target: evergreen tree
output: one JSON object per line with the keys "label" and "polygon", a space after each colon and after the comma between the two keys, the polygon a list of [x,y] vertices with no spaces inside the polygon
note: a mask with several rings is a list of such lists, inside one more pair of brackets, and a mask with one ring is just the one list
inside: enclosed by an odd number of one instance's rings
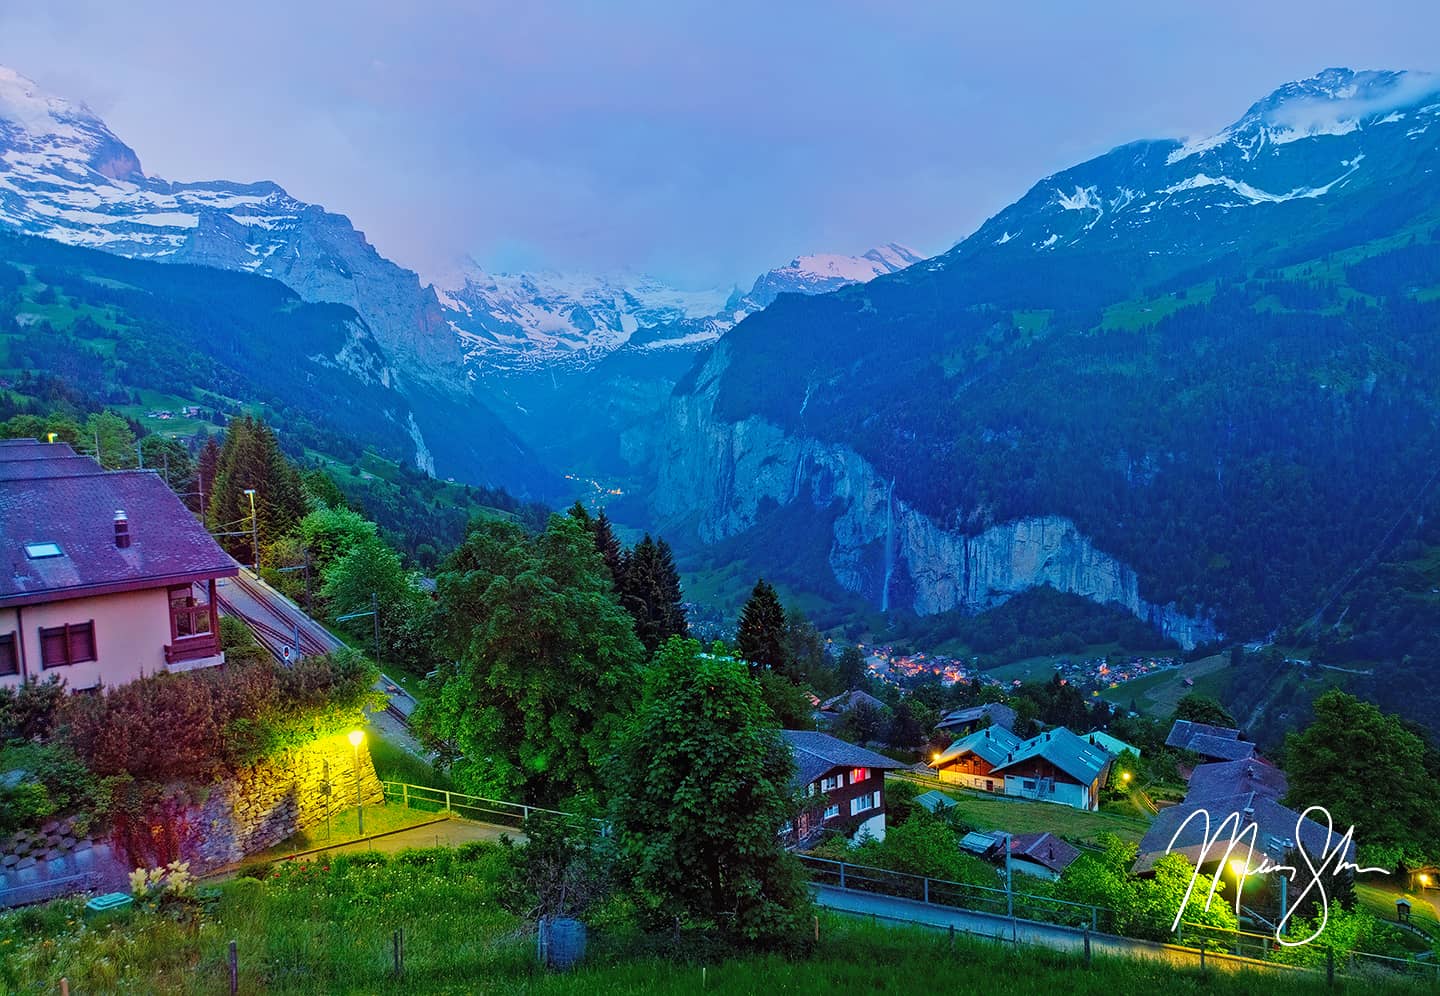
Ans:
{"label": "evergreen tree", "polygon": [[749,663],[754,670],[766,668],[785,671],[787,664],[785,641],[786,622],[784,610],[773,587],[762,578],[757,581],[749,599],[742,610],[737,632],[737,644],[741,658]]}
{"label": "evergreen tree", "polygon": [[669,546],[663,540],[655,541],[648,533],[635,547],[626,560],[621,602],[635,619],[636,633],[651,654],[671,636],[689,636],[688,627],[678,575]]}
{"label": "evergreen tree", "polygon": [[[281,454],[274,432],[264,422],[247,415],[231,421],[219,458],[209,511],[210,526],[217,532],[249,532],[253,526],[262,547],[292,529],[306,513],[304,496],[298,472]],[[224,537],[222,542],[233,555],[252,563],[256,556],[247,535]],[[254,516],[252,524],[251,497],[244,492],[254,489]]]}
{"label": "evergreen tree", "polygon": [[850,690],[864,687],[867,675],[866,661],[863,652],[857,647],[853,645],[847,645],[841,652],[837,667],[842,690]]}
{"label": "evergreen tree", "polygon": [[612,820],[619,856],[643,921],[650,927],[713,932],[736,942],[762,947],[778,946],[802,936],[810,906],[799,862],[785,850],[779,832],[797,809],[790,784],[794,759],[758,689],[740,661],[702,654],[698,641],[669,640],[656,656],[641,706],[624,727],[608,777],[613,793]]}
{"label": "evergreen tree", "polygon": [[596,545],[616,585],[617,591],[621,589],[624,581],[623,572],[623,549],[603,508],[601,508],[594,520],[594,533]]}
{"label": "evergreen tree", "polygon": [[208,517],[210,502],[219,468],[221,449],[214,436],[207,434],[197,460],[197,487],[202,515]]}

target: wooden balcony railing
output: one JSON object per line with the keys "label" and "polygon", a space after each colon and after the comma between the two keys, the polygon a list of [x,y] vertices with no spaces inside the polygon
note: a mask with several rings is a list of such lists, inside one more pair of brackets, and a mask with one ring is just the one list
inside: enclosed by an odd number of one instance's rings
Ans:
{"label": "wooden balcony railing", "polygon": [[165,663],[172,664],[214,656],[220,653],[219,641],[213,633],[206,632],[190,636],[177,638],[174,643],[164,646]]}

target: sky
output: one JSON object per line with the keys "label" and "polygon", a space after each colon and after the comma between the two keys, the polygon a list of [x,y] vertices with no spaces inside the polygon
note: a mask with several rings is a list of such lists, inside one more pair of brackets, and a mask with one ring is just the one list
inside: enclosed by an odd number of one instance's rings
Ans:
{"label": "sky", "polygon": [[749,284],[758,273],[809,252],[857,253],[884,242],[899,241],[927,255],[942,252],[1045,176],[1132,139],[1210,135],[1274,88],[1330,66],[1440,70],[1440,4],[1433,2],[1157,2],[897,3],[874,0],[518,2],[411,0],[249,0],[245,3],[57,0],[35,3],[0,2],[0,60],[55,94],[88,103],[138,155],[147,173],[175,180],[276,180],[294,195],[348,215],[382,253],[432,278],[448,274],[468,255],[490,270],[644,271],[686,287]]}

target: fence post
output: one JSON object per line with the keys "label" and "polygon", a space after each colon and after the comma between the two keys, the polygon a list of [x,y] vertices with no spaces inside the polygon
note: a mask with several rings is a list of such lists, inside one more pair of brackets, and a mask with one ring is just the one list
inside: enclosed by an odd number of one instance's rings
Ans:
{"label": "fence post", "polygon": [[444,790],[444,807],[447,812],[451,810],[451,792],[448,790]]}
{"label": "fence post", "polygon": [[926,904],[930,904],[930,894],[929,885],[930,879],[927,877],[923,879],[923,897]]}
{"label": "fence post", "polygon": [[839,863],[839,888],[843,889],[846,887],[845,882],[845,864],[843,861]]}
{"label": "fence post", "polygon": [[408,790],[409,786],[408,783],[402,783],[402,804],[405,808],[409,808],[408,795]]}
{"label": "fence post", "polygon": [[528,821],[529,817],[530,811],[529,807],[525,805],[522,805],[522,822]]}
{"label": "fence post", "polygon": [[1091,933],[1088,927],[1084,930],[1083,939],[1084,961],[1087,966],[1091,963]]}
{"label": "fence post", "polygon": [[1098,907],[1091,905],[1091,929],[1097,931],[1098,931]]}
{"label": "fence post", "polygon": [[953,923],[949,925],[949,947],[953,952],[955,937],[955,927]]}
{"label": "fence post", "polygon": [[60,990],[61,996],[69,996],[69,986],[67,977],[62,977],[60,980]]}
{"label": "fence post", "polygon": [[234,996],[238,993],[238,955],[237,942],[233,940],[229,942],[228,953],[229,983],[229,992]]}
{"label": "fence post", "polygon": [[1200,970],[1203,974],[1205,970],[1205,953],[1204,942],[1202,938],[1199,948],[1199,958]]}
{"label": "fence post", "polygon": [[1327,986],[1333,989],[1335,972],[1334,951],[1333,947],[1327,945],[1326,954],[1326,968]]}

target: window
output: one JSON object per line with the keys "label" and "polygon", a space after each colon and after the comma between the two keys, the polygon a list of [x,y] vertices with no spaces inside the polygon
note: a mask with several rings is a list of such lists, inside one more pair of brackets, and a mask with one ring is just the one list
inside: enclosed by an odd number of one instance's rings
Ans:
{"label": "window", "polygon": [[1036,782],[1032,779],[1022,779],[1022,789],[1029,791],[1033,791],[1036,787]]}
{"label": "window", "polygon": [[18,675],[19,671],[19,665],[17,645],[15,634],[11,632],[0,636],[0,676]]}
{"label": "window", "polygon": [[853,816],[868,810],[879,808],[880,804],[880,792],[876,791],[852,799],[850,813]]}
{"label": "window", "polygon": [[825,809],[823,818],[828,820],[840,816],[840,808],[839,804],[833,804]]}
{"label": "window", "polygon": [[839,788],[844,785],[844,774],[837,774],[824,778],[821,783],[821,791],[828,792]]}
{"label": "window", "polygon": [[863,767],[850,770],[850,783],[852,785],[865,780],[869,777],[869,769]]}
{"label": "window", "polygon": [[63,552],[57,543],[50,542],[27,543],[25,547],[27,557],[31,559],[40,559],[63,556]]}
{"label": "window", "polygon": [[60,627],[40,629],[42,667],[48,669],[97,659],[93,620],[82,624],[68,624]]}

